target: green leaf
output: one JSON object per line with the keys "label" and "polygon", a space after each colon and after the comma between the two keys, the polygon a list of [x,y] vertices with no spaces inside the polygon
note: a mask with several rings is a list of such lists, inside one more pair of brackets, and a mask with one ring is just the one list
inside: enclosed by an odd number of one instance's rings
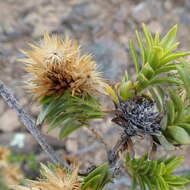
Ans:
{"label": "green leaf", "polygon": [[142,61],[142,66],[145,62],[145,49],[143,43],[142,38],[139,32],[138,31],[134,32],[136,33],[137,42],[139,46],[140,50],[141,57]]}
{"label": "green leaf", "polygon": [[185,130],[190,136],[190,124],[188,123],[176,123],[176,124],[184,129],[185,129]]}
{"label": "green leaf", "polygon": [[187,56],[190,54],[190,52],[178,52],[168,55],[160,60],[160,64],[158,65],[163,65],[170,62],[182,57]]}
{"label": "green leaf", "polygon": [[152,67],[153,69],[154,67],[155,72],[158,68],[159,63],[160,65],[160,60],[163,56],[163,52],[164,54],[163,49],[163,48],[159,46],[153,46],[151,49],[151,53],[149,61],[149,63]]}
{"label": "green leaf", "polygon": [[168,122],[168,118],[167,114],[165,114],[162,119],[160,123],[162,131],[165,131],[167,127]]}
{"label": "green leaf", "polygon": [[92,178],[88,181],[82,185],[81,190],[85,190],[89,188],[90,187],[92,187],[92,190],[99,190],[97,188],[98,182],[101,178],[101,177],[100,173],[99,175],[97,175]]}
{"label": "green leaf", "polygon": [[147,161],[145,167],[146,168],[142,170],[142,169],[138,171],[141,171],[141,174],[144,175],[145,175],[149,172],[152,165],[150,164],[152,163]]}
{"label": "green leaf", "polygon": [[160,67],[161,68],[156,69],[155,73],[156,75],[167,72],[172,71],[177,69],[175,64],[169,64],[165,65]]}
{"label": "green leaf", "polygon": [[162,190],[160,186],[160,184],[157,176],[153,176],[151,180],[152,182],[155,186],[157,190]]}
{"label": "green leaf", "polygon": [[163,176],[164,175],[166,170],[165,169],[165,164],[162,162],[158,165],[157,170],[156,172],[158,176]]}
{"label": "green leaf", "polygon": [[[159,97],[162,101],[162,104],[164,104],[165,100],[165,93],[164,88],[159,85],[154,85],[154,87],[156,90]],[[162,108],[163,110],[164,112],[164,108]],[[163,129],[164,129],[164,128],[163,127]]]}
{"label": "green leaf", "polygon": [[160,34],[157,32],[156,31],[154,38],[154,44],[157,46],[159,46],[160,40]]}
{"label": "green leaf", "polygon": [[[130,154],[126,154],[126,161],[125,163],[126,169],[129,173],[132,178],[133,182],[132,188],[131,189],[135,190],[138,184],[140,185],[140,189],[143,190],[170,190],[171,188],[180,186],[187,182],[187,179],[173,175],[173,171],[180,166],[182,159],[181,157],[172,156],[166,159],[165,157],[158,158],[157,160],[149,160],[147,156],[147,154],[142,157],[138,158],[130,158]],[[176,184],[171,183],[173,179],[176,179]]]}
{"label": "green leaf", "polygon": [[142,176],[142,178],[144,182],[148,187],[149,190],[155,190],[153,184],[151,182],[149,177],[145,175],[146,176]]}
{"label": "green leaf", "polygon": [[138,80],[137,88],[136,86],[137,91],[140,91],[148,86],[149,82],[149,80],[142,74],[144,73],[139,73],[137,77],[137,82]]}
{"label": "green leaf", "polygon": [[142,24],[142,27],[143,31],[146,41],[146,43],[149,49],[151,48],[153,43],[153,39],[151,34],[148,30],[145,24]]}
{"label": "green leaf", "polygon": [[37,123],[40,123],[44,121],[48,124],[48,131],[49,131],[57,127],[61,127],[60,133],[60,137],[62,138],[68,135],[72,132],[78,129],[83,126],[87,125],[90,120],[103,117],[104,113],[101,110],[101,108],[99,102],[93,97],[87,94],[83,97],[72,96],[69,92],[65,92],[61,97],[58,97],[51,100],[51,102],[47,103],[44,104],[40,113],[38,117]]}
{"label": "green leaf", "polygon": [[123,101],[127,101],[128,99],[133,97],[134,96],[134,92],[131,92],[131,89],[135,88],[132,86],[134,86],[131,80],[130,80],[126,82],[121,84],[121,86],[119,88],[119,93],[120,97]]}
{"label": "green leaf", "polygon": [[127,70],[125,70],[124,76],[122,78],[121,83],[124,83],[128,81],[129,79],[130,81],[130,77],[129,74]]}
{"label": "green leaf", "polygon": [[62,114],[61,114],[54,118],[51,123],[49,123],[48,127],[48,131],[50,131],[55,128],[60,126],[63,125],[63,122],[68,119],[74,117],[77,112],[75,112],[71,111],[73,112],[69,112]]}
{"label": "green leaf", "polygon": [[158,182],[161,189],[162,190],[169,190],[169,188],[168,184],[167,184],[162,176],[158,176]]}
{"label": "green leaf", "polygon": [[157,107],[160,113],[161,112],[163,111],[163,103],[161,97],[159,96],[158,95],[155,90],[156,89],[154,89],[150,87],[148,89],[152,97],[156,103]]}
{"label": "green leaf", "polygon": [[[178,157],[175,155],[170,156],[169,158],[165,159],[162,157],[161,161],[165,161],[163,162],[167,165],[170,164],[176,160],[178,160]],[[181,161],[181,159],[183,158],[179,157]]]}
{"label": "green leaf", "polygon": [[113,175],[112,177],[112,172],[109,170],[108,165],[109,164],[105,163],[94,170],[86,177],[84,177],[83,185],[82,186],[82,190],[89,189],[87,188],[92,188],[92,190],[102,190],[106,183],[111,182]]}
{"label": "green leaf", "polygon": [[167,56],[169,54],[175,49],[179,46],[179,44],[181,43],[177,42],[176,43],[172,45],[166,50],[165,51],[163,55],[163,57]]}
{"label": "green leaf", "polygon": [[181,118],[180,122],[186,123],[190,123],[190,113],[183,113],[182,117]]}
{"label": "green leaf", "polygon": [[151,55],[151,51],[153,43],[153,39],[150,33],[145,25],[146,24],[142,24],[142,29],[145,37],[146,43],[146,49],[145,53],[146,57],[146,60],[148,63]]}
{"label": "green leaf", "polygon": [[138,59],[134,45],[131,39],[129,42],[129,48],[130,54],[132,58],[133,62],[135,66],[136,73],[138,73],[140,69],[140,62],[139,64]]}
{"label": "green leaf", "polygon": [[147,79],[151,79],[155,74],[155,73],[153,69],[149,64],[150,63],[146,63],[143,67],[141,71],[141,72]]}
{"label": "green leaf", "polygon": [[172,46],[175,40],[176,36],[177,29],[177,25],[176,25],[172,27],[161,41],[161,45],[166,49],[167,49]]}
{"label": "green leaf", "polygon": [[175,117],[175,108],[173,102],[171,100],[167,100],[169,101],[166,101],[167,111],[168,125],[171,124],[169,125],[173,124]]}
{"label": "green leaf", "polygon": [[52,96],[46,96],[42,98],[39,102],[39,104],[41,104],[42,105],[50,102],[54,100],[53,99],[56,97]]}
{"label": "green leaf", "polygon": [[109,164],[105,163],[103,164],[91,172],[88,176],[84,178],[84,182],[88,181],[89,180],[93,177],[97,175],[103,171],[108,169],[108,165]]}
{"label": "green leaf", "polygon": [[190,137],[186,131],[181,127],[177,126],[169,126],[167,129],[168,134],[170,134],[173,139],[180,144],[190,144]]}
{"label": "green leaf", "polygon": [[74,131],[78,129],[84,125],[79,123],[78,124],[74,121],[76,120],[71,119],[67,119],[69,120],[65,120],[67,121],[63,123],[63,128],[62,126],[59,134],[59,138],[63,139],[65,137]]}
{"label": "green leaf", "polygon": [[150,171],[149,172],[149,176],[154,176],[157,172],[158,162],[155,160],[150,161],[152,162],[152,167]]}
{"label": "green leaf", "polygon": [[42,107],[42,108],[39,115],[38,116],[36,123],[36,125],[38,125],[42,124],[47,114],[49,107],[51,103],[45,103]]}
{"label": "green leaf", "polygon": [[170,151],[175,150],[175,147],[169,142],[168,141],[165,137],[166,136],[163,135],[155,137],[158,139],[160,143],[166,150]]}
{"label": "green leaf", "polygon": [[188,183],[190,182],[189,180],[183,177],[170,175],[166,175],[165,178],[165,179],[169,185],[176,186],[183,186]]}
{"label": "green leaf", "polygon": [[146,188],[143,178],[142,180],[142,176],[138,176],[138,178],[137,176],[138,182],[140,186],[141,190],[146,190]]}
{"label": "green leaf", "polygon": [[161,77],[159,78],[157,77],[153,79],[149,82],[149,85],[153,85],[163,83],[169,83],[179,85],[183,84],[182,83],[179,79],[172,77]]}
{"label": "green leaf", "polygon": [[178,72],[181,77],[181,78],[183,81],[186,88],[187,94],[187,95],[190,101],[190,76],[185,70],[185,69],[180,66],[176,67],[178,68]]}
{"label": "green leaf", "polygon": [[178,95],[179,94],[175,93],[175,91],[170,88],[169,91],[170,96],[174,104],[175,110],[177,113],[177,115],[175,117],[175,122],[177,122],[179,120],[183,110],[183,103],[181,99]]}
{"label": "green leaf", "polygon": [[131,190],[136,190],[138,183],[135,177],[134,178],[132,182]]}

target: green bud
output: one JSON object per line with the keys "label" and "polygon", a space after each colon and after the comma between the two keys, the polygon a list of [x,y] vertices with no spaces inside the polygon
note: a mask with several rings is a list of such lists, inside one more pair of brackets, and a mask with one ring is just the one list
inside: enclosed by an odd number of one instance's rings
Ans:
{"label": "green bud", "polygon": [[137,81],[135,87],[136,85],[136,89],[138,92],[146,88],[149,84],[149,80],[145,77],[143,73],[139,73],[137,77]]}
{"label": "green bud", "polygon": [[155,74],[154,70],[152,68],[149,64],[150,63],[146,63],[143,67],[141,72],[142,72],[145,77],[146,75],[147,80],[148,79],[152,78]]}
{"label": "green bud", "polygon": [[133,97],[134,95],[134,86],[132,82],[132,80],[131,82],[130,80],[126,82],[121,84],[121,85],[119,89],[119,94],[122,100],[124,101],[128,100],[128,99]]}

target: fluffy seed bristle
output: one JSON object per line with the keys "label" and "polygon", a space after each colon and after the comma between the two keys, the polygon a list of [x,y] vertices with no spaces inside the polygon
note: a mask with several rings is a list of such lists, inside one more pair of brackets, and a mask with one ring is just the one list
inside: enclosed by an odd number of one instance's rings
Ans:
{"label": "fluffy seed bristle", "polygon": [[18,167],[14,164],[8,164],[6,167],[2,168],[2,174],[1,178],[6,185],[10,187],[12,185],[19,184],[24,177],[23,178],[23,174],[19,167]]}
{"label": "fluffy seed bristle", "polygon": [[44,38],[41,44],[37,46],[30,44],[28,45],[33,49],[28,51],[21,51],[28,57],[20,60],[25,64],[25,69],[29,74],[27,83],[26,87],[35,97],[40,98],[47,96],[55,95],[58,96],[63,94],[67,89],[74,95],[82,95],[85,93],[94,94],[100,92],[104,92],[104,83],[99,72],[96,71],[96,62],[92,60],[92,55],[80,55],[80,49],[76,41],[66,38],[64,40],[60,39],[56,36],[49,36],[49,34],[45,33]]}
{"label": "fluffy seed bristle", "polygon": [[54,190],[80,190],[81,188],[81,184],[78,177],[78,167],[74,167],[76,168],[71,172],[69,172],[59,167],[55,168],[55,170],[54,171],[49,169],[48,167],[42,164],[41,167],[41,171],[43,178],[39,179],[38,181],[34,181],[28,180],[28,187],[20,186],[14,186],[12,187],[16,190],[45,190],[49,189]]}

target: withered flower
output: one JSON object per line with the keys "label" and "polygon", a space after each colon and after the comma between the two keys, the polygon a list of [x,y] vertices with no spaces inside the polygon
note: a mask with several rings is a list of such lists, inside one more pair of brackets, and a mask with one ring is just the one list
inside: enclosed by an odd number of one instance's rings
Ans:
{"label": "withered flower", "polygon": [[42,164],[41,167],[41,172],[43,177],[37,181],[28,180],[28,185],[27,187],[21,186],[14,186],[12,187],[16,190],[80,190],[81,188],[81,184],[78,177],[78,167],[74,167],[76,168],[71,172],[66,171],[66,170],[59,167],[57,167],[53,170],[51,170],[46,166]]}
{"label": "withered flower", "polygon": [[5,167],[0,169],[1,172],[0,173],[1,173],[0,176],[3,181],[3,183],[7,185],[7,186],[16,185],[14,184],[19,184],[24,177],[23,178],[23,174],[20,168],[14,164],[9,164]]}
{"label": "withered flower", "polygon": [[147,97],[139,96],[137,96],[124,102],[120,100],[120,102],[116,116],[112,121],[116,123],[121,126],[124,130],[125,133],[130,137],[141,134],[158,135],[162,134],[161,133],[161,127],[160,123],[162,118],[160,114],[157,110],[157,109],[156,105],[154,101]]}
{"label": "withered flower", "polygon": [[56,35],[50,36],[45,32],[44,38],[40,45],[37,46],[30,44],[29,45],[32,49],[28,51],[21,51],[25,54],[26,58],[20,60],[25,64],[25,69],[29,74],[26,87],[36,98],[41,98],[45,96],[49,96],[54,95],[58,96],[63,94],[66,90],[70,91],[74,95],[82,95],[85,93],[93,94],[99,92],[104,92],[104,83],[99,72],[96,71],[96,62],[92,60],[92,55],[80,55],[80,48],[77,43],[77,42],[68,38],[62,39],[58,38]]}

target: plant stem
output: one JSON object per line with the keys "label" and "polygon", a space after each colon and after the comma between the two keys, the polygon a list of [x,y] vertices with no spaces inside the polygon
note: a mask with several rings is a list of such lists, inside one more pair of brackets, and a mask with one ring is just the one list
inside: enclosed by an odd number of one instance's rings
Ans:
{"label": "plant stem", "polygon": [[47,142],[39,130],[36,126],[34,121],[31,117],[18,102],[14,96],[10,89],[7,88],[5,84],[1,81],[0,82],[0,95],[8,105],[11,108],[15,111],[20,120],[27,129],[34,137],[44,151],[54,164],[58,164],[68,169],[70,168],[68,164],[58,157],[57,156],[52,148]]}
{"label": "plant stem", "polygon": [[125,135],[124,134],[121,138],[121,139],[118,140],[116,144],[113,148],[113,149],[110,150],[108,154],[108,159],[110,167],[111,168],[113,168],[116,164],[118,157],[118,152],[121,151],[125,146],[127,149],[128,140],[129,142],[129,137]]}

